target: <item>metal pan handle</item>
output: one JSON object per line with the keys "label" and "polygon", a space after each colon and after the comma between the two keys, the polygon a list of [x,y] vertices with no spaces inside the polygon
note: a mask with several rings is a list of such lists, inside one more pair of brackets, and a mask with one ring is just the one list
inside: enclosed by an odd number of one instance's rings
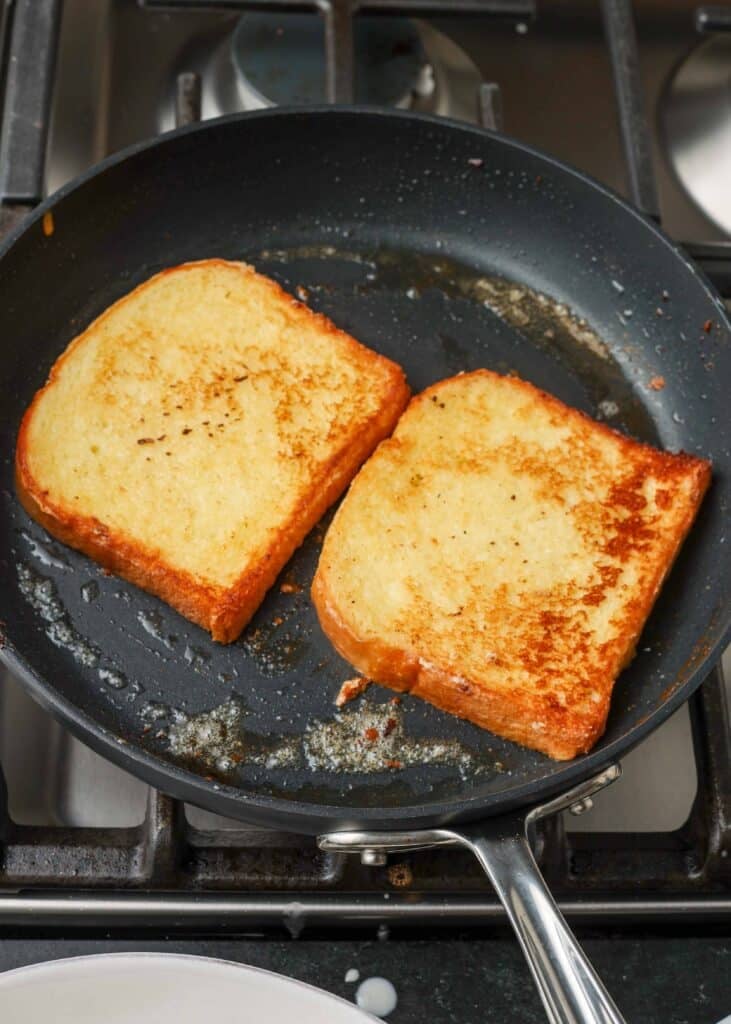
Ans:
{"label": "metal pan handle", "polygon": [[339,832],[320,836],[317,842],[321,849],[340,852],[359,852],[365,863],[384,863],[388,852],[407,851],[439,845],[463,845],[473,852],[493,884],[519,940],[551,1024],[625,1024],[622,1016],[571,932],[548,889],[534,858],[528,840],[528,831],[535,821],[570,806],[585,804],[593,794],[620,776],[620,766],[612,765],[598,775],[582,783],[548,803],[535,807],[527,814],[518,812],[463,827],[392,833]]}
{"label": "metal pan handle", "polygon": [[510,820],[499,819],[454,832],[454,836],[473,852],[489,877],[516,933],[551,1024],[623,1024],[623,1018],[563,918],[541,875],[524,832],[512,829]]}

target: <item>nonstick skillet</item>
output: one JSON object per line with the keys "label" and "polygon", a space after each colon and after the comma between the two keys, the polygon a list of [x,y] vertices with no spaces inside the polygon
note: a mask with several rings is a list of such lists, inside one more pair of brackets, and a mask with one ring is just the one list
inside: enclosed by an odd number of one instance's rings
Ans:
{"label": "nonstick skillet", "polygon": [[[342,109],[275,110],[229,118],[178,131],[113,157],[47,200],[0,250],[0,304],[3,516],[0,536],[2,659],[34,696],[95,749],[164,791],[219,813],[279,828],[323,835],[331,848],[376,850],[454,841],[470,844],[485,865],[515,925],[552,1021],[609,1021],[621,1019],[556,913],[525,843],[525,808],[577,799],[616,773],[615,760],[669,716],[693,692],[729,637],[730,543],[724,543],[729,486],[731,328],[720,299],[686,257],[651,223],[599,184],[522,144],[463,124],[395,112]],[[376,687],[338,717],[332,702],[341,682],[353,674],[321,633],[307,595],[327,517],[298,552],[237,644],[222,648],[162,604],[50,539],[22,512],[13,490],[15,432],[23,411],[68,340],[109,304],[159,268],[213,255],[247,259],[291,289],[306,289],[309,303],[367,344],[402,363],[415,392],[437,379],[482,366],[516,373],[619,429],[653,443],[710,457],[715,467],[712,487],[641,639],[636,658],[617,683],[606,733],[591,754],[563,764],[526,751],[408,697],[396,709]],[[354,754],[361,731],[397,716],[397,726],[374,771]]]}

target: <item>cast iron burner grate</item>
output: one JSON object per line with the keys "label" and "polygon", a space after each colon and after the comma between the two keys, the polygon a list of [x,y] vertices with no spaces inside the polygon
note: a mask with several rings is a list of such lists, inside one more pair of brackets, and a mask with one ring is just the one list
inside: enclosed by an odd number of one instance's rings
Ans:
{"label": "cast iron burner grate", "polygon": [[[127,828],[77,828],[16,825],[8,815],[6,786],[0,770],[0,924],[33,928],[53,926],[128,927],[235,930],[284,925],[296,936],[304,927],[403,924],[481,925],[503,919],[504,913],[471,853],[450,849],[396,855],[384,866],[360,863],[356,858],[318,850],[314,839],[252,830],[200,831],[188,824],[182,803],[151,790],[143,824]],[[721,922],[731,913],[731,733],[724,681],[717,667],[689,703],[699,789],[686,824],[672,833],[566,833],[560,815],[540,823],[535,846],[540,866],[565,915],[575,923]],[[60,0],[18,0],[0,7],[0,60],[4,59],[3,100],[4,147],[0,147],[0,237],[40,198],[60,10]],[[325,21],[327,91],[332,101],[347,101],[352,94],[352,19],[357,12],[421,17],[449,12],[508,18],[525,25],[535,14],[535,4],[526,0],[366,0],[144,0],[149,7],[320,11]],[[601,0],[633,202],[647,214],[659,216],[630,0]],[[731,244],[685,244],[724,296],[731,297]],[[197,76],[182,74],[178,81],[178,121],[195,121],[200,101]],[[484,125],[499,130],[499,86],[485,82],[478,101]],[[695,16],[699,32],[729,28],[724,10],[703,7]],[[11,134],[25,158],[11,165],[3,157]]]}
{"label": "cast iron burner grate", "polygon": [[[319,851],[313,838],[251,830],[201,831],[189,826],[181,802],[151,790],[144,822],[131,828],[73,828],[18,826],[8,816],[4,782],[0,799],[0,924],[29,927],[71,925],[87,927],[148,925],[161,927],[233,929],[284,925],[297,934],[305,927],[381,924],[483,924],[502,919],[503,912],[471,853],[449,849],[394,855],[386,866],[365,865],[350,856]],[[731,821],[729,817],[729,720],[721,671],[714,670],[690,703],[698,792],[684,827],[669,833],[567,833],[559,816],[543,822],[536,838],[537,859],[565,915],[576,923],[611,924],[681,920],[684,924],[727,920],[731,909]]]}

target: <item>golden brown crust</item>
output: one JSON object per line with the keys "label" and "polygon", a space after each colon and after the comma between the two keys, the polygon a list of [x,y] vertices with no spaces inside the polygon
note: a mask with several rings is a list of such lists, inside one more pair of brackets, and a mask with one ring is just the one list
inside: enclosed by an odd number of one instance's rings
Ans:
{"label": "golden brown crust", "polygon": [[16,455],[16,491],[25,510],[53,536],[89,556],[109,572],[119,576],[163,599],[187,618],[206,629],[210,629],[212,612],[222,593],[216,588],[205,585],[190,575],[168,567],[154,552],[146,551],[141,545],[106,527],[99,521],[74,514],[49,502],[26,471],[27,461],[23,444],[21,428]]}
{"label": "golden brown crust", "polygon": [[[443,666],[431,663],[414,652],[390,647],[377,639],[363,640],[356,635],[339,612],[324,576],[318,572],[313,580],[312,595],[321,627],[340,655],[357,668],[366,677],[399,692],[407,692],[423,699],[440,709],[472,722],[498,735],[545,753],[558,760],[568,760],[580,753],[588,752],[603,732],[609,707],[609,701],[590,719],[572,715],[546,698],[536,694],[531,700],[513,690],[507,697],[504,691],[490,691],[482,684],[477,684]],[[537,720],[546,725],[539,735],[532,728],[531,723]]]}
{"label": "golden brown crust", "polygon": [[[562,421],[588,426],[594,435],[610,436],[614,445],[618,445],[628,468],[619,474],[604,506],[591,508],[592,527],[600,526],[607,561],[598,584],[582,594],[578,606],[568,603],[565,616],[538,607],[520,607],[528,622],[549,618],[543,640],[527,626],[530,641],[520,640],[511,650],[540,684],[533,689],[492,685],[488,675],[472,678],[455,652],[453,665],[432,657],[423,644],[418,623],[411,632],[413,648],[389,646],[369,632],[359,633],[358,610],[338,606],[338,591],[324,553],[312,584],[312,597],[323,629],[338,651],[363,675],[399,691],[409,691],[436,706],[512,740],[564,761],[589,750],[604,732],[614,679],[632,656],[638,638],[666,576],[695,517],[711,477],[710,462],[683,453],[671,454],[631,440],[527,383],[518,380],[515,385],[539,399],[543,407]],[[617,619],[613,639],[593,654],[591,662],[592,701],[586,702],[583,686],[576,692],[577,701],[571,702],[571,686],[564,690],[564,699],[558,701],[546,681],[560,668],[550,636],[551,628],[577,637],[574,659],[581,660],[585,616],[580,606],[600,605],[615,584],[621,566],[632,554],[633,558],[652,540],[652,570],[644,572]],[[687,501],[668,524],[642,513],[640,492],[643,476],[651,475],[658,483],[658,494],[669,493],[681,482],[688,491]],[[428,402],[438,401],[443,388],[454,383],[454,378],[437,383],[413,399],[405,415]],[[503,380],[491,371],[483,370],[459,376]],[[357,477],[345,503],[358,496],[363,477]],[[401,426],[384,447],[391,450],[400,444]],[[521,467],[535,479],[540,476],[540,466]],[[337,530],[337,518],[330,530]]]}
{"label": "golden brown crust", "polygon": [[[392,430],[408,400],[410,391],[400,366],[364,347],[321,314],[315,314],[269,279],[256,275],[270,288],[273,298],[287,302],[295,310],[316,318],[320,331],[336,336],[348,346],[350,358],[364,366],[380,365],[389,380],[377,411],[364,422],[356,438],[321,465],[309,491],[279,529],[275,539],[254,565],[248,567],[231,588],[216,586],[167,564],[158,554],[130,536],[53,499],[40,480],[33,478],[28,440],[31,421],[42,397],[58,378],[67,360],[90,332],[111,315],[115,308],[162,276],[201,266],[232,266],[228,261],[213,259],[171,268],[152,278],[108,308],[84,332],[74,339],[54,363],[45,386],[37,392],[22,419],[17,439],[15,469],[17,493],[26,511],[55,537],[93,558],[103,567],[166,601],[184,616],[212,633],[213,639],[226,644],[234,640],[257,609],[279,572],[329,506],[337,499],[368,454]],[[242,273],[255,274],[253,268],[239,264]]]}

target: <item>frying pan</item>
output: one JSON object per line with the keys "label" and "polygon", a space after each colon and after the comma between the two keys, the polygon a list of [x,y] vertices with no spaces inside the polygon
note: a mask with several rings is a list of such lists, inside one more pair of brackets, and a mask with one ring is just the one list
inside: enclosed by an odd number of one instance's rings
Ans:
{"label": "frying pan", "polygon": [[[685,255],[652,224],[603,186],[518,142],[458,123],[397,112],[342,109],[268,110],[180,130],[112,157],[47,200],[0,250],[0,312],[2,415],[2,659],[33,695],[89,745],[158,788],[221,814],[319,836],[328,848],[364,850],[374,860],[386,849],[453,841],[469,844],[487,869],[515,925],[552,1021],[620,1021],[618,1013],[560,918],[530,856],[525,832],[539,812],[579,798],[616,774],[615,760],[666,719],[694,690],[729,636],[730,544],[723,542],[729,490],[729,376],[731,328],[720,299]],[[307,288],[310,303],[365,343],[403,364],[415,392],[443,377],[484,365],[519,375],[644,441],[713,458],[714,482],[641,639],[637,655],[616,686],[606,733],[590,754],[562,764],[518,747],[407,697],[397,710],[377,687],[337,717],[332,699],[351,671],[320,631],[307,595],[327,519],[311,533],[237,644],[222,647],[153,598],[103,573],[85,558],[52,541],[22,511],[13,493],[12,464],[17,423],[53,361],[75,334],[110,303],[161,267],[213,255],[250,260],[290,289]],[[361,727],[397,712],[400,770],[369,768],[352,753]]]}

